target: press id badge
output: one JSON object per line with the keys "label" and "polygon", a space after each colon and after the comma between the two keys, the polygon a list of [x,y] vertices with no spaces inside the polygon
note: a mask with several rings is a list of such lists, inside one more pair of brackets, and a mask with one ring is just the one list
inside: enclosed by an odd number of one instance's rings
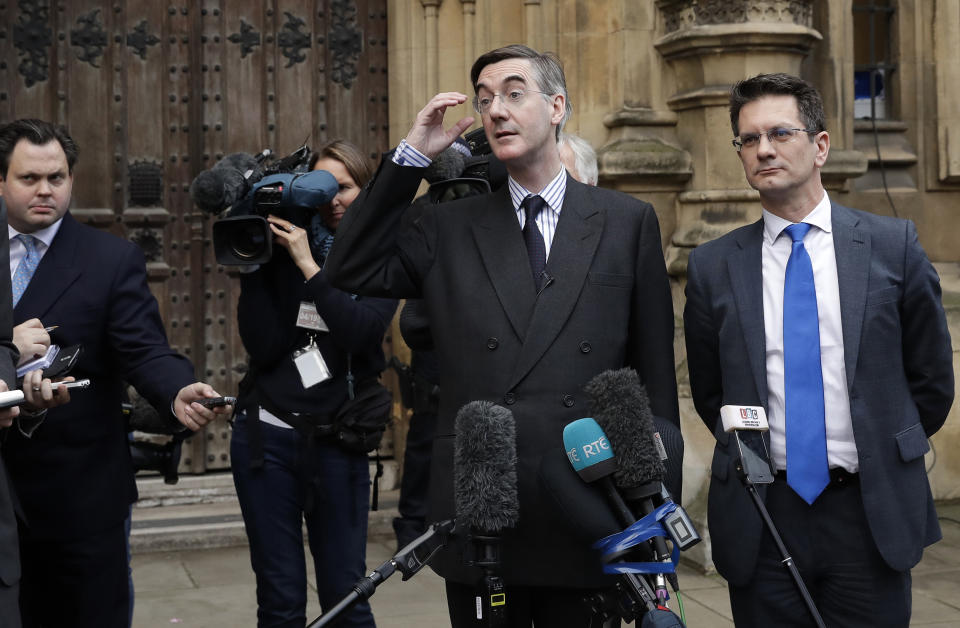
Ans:
{"label": "press id badge", "polygon": [[315,343],[313,337],[311,337],[310,343],[306,346],[298,350],[293,353],[293,360],[303,383],[304,388],[308,388],[327,380],[331,378],[331,373],[321,353]]}
{"label": "press id badge", "polygon": [[329,329],[325,322],[319,314],[315,304],[307,301],[302,301],[299,308],[296,326],[302,328],[314,331],[328,332]]}

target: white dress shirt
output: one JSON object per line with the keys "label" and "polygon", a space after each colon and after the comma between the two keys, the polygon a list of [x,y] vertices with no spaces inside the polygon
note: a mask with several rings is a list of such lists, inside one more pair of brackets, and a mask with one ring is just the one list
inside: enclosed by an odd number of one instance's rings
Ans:
{"label": "white dress shirt", "polygon": [[[842,467],[851,472],[858,472],[858,460],[852,425],[845,369],[838,277],[831,219],[831,204],[825,192],[822,200],[802,222],[813,225],[803,241],[811,261],[817,297],[821,360],[823,380],[828,463],[830,467]],[[791,238],[784,231],[791,223],[763,209],[764,229],[762,250],[763,310],[765,326],[768,405],[772,461],[776,469],[786,470],[786,463],[783,340],[783,301],[785,270],[792,248]]]}
{"label": "white dress shirt", "polygon": [[[26,255],[26,248],[16,236],[21,235],[21,233],[8,224],[9,250],[9,258],[11,279],[12,279],[20,263]],[[37,248],[39,259],[42,259],[51,244],[59,229],[62,222],[62,218],[50,226],[30,234],[38,240]]]}

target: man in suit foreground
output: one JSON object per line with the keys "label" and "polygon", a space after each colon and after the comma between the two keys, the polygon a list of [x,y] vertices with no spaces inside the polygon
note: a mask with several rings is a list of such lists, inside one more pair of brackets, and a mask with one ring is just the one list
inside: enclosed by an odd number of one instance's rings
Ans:
{"label": "man in suit foreground", "polygon": [[[65,129],[40,120],[18,120],[0,127],[0,192],[7,206],[15,324],[38,318],[41,327],[56,327],[51,340],[62,347],[80,344],[84,349],[71,375],[92,380],[90,388],[74,393],[71,403],[52,409],[34,431],[10,430],[2,451],[27,520],[20,530],[22,620],[25,626],[57,626],[126,627],[129,607],[125,522],[137,493],[121,407],[124,380],[132,383],[142,396],[193,431],[230,409],[208,410],[195,401],[219,395],[208,385],[194,382],[192,364],[169,348],[156,302],[148,288],[144,258],[138,248],[130,242],[78,223],[68,212],[78,148]],[[49,384],[43,384],[40,393],[47,397]]]}
{"label": "man in suit foreground", "polygon": [[714,562],[728,582],[734,618],[738,626],[810,626],[811,618],[771,539],[737,475],[735,445],[718,420],[721,405],[756,405],[765,407],[770,423],[769,443],[776,481],[758,489],[827,626],[908,626],[911,609],[910,568],[920,560],[923,548],[941,537],[924,465],[929,438],[944,423],[954,396],[951,343],[942,304],[938,276],[919,245],[913,222],[861,212],[832,203],[819,178],[830,148],[820,96],[808,82],[786,74],[772,74],[741,81],[731,92],[730,112],[735,144],[749,184],[760,192],[763,219],[696,248],[689,258],[685,326],[691,389],[697,411],[716,438],[708,510]]}
{"label": "man in suit foreground", "polygon": [[[438,94],[420,111],[408,135],[344,218],[324,270],[339,287],[358,293],[424,298],[440,366],[440,407],[430,480],[430,519],[445,519],[454,515],[454,417],[463,405],[473,400],[490,400],[512,410],[516,420],[520,523],[503,533],[502,564],[510,626],[587,626],[591,616],[581,594],[605,583],[590,542],[569,531],[537,480],[543,454],[561,449],[563,426],[589,413],[583,386],[601,370],[626,366],[636,368],[650,396],[654,413],[678,424],[671,298],[654,208],[631,197],[578,183],[563,170],[557,147],[557,134],[569,110],[562,68],[556,58],[516,45],[488,52],[475,62],[471,74],[476,106],[493,152],[509,170],[509,184],[492,193],[426,207],[418,220],[400,230],[401,216],[415,195],[426,165],[474,121],[468,116],[444,131],[444,111],[467,101],[467,95],[454,92]],[[461,531],[431,564],[445,578],[453,626],[473,626],[479,571],[463,565],[464,537]]]}

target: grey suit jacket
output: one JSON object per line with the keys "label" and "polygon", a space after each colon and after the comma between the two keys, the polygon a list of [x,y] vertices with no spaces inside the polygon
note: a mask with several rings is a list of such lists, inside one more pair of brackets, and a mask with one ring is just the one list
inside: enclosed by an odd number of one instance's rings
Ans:
{"label": "grey suit jacket", "polygon": [[[930,449],[927,440],[943,424],[952,403],[954,392],[951,342],[942,305],[939,278],[919,244],[913,222],[879,216],[833,204],[832,210],[847,384],[860,469],[860,483],[871,534],[885,561],[894,569],[905,570],[919,562],[923,547],[940,539],[940,533],[922,457]],[[766,353],[763,313],[761,256],[763,220],[697,247],[690,256],[684,316],[691,391],[698,414],[717,438],[708,503],[708,515],[714,560],[719,572],[733,584],[744,584],[753,574],[761,532],[761,520],[734,470],[735,454],[718,418],[722,404],[767,406]]]}
{"label": "grey suit jacket", "polygon": [[[409,228],[400,229],[401,216],[415,194],[424,169],[397,166],[386,160],[372,183],[353,204],[341,224],[324,270],[335,284],[354,293],[424,298],[440,364],[440,411],[431,472],[431,519],[444,519],[454,515],[454,419],[459,408],[473,400],[489,400],[510,409],[516,418],[520,517],[518,528],[504,534],[503,574],[509,584],[552,586],[587,586],[601,583],[599,563],[588,547],[594,539],[577,538],[545,495],[537,478],[543,454],[561,450],[563,426],[590,413],[582,387],[600,371],[629,365],[637,370],[649,393],[653,412],[679,426],[673,354],[674,319],[656,215],[651,206],[623,194],[585,186],[570,178],[546,270],[552,281],[537,295],[520,229],[505,185],[495,193],[428,207]],[[479,573],[462,567],[462,537],[432,564],[443,576],[467,583],[476,582]]]}
{"label": "grey suit jacket", "polygon": [[[19,548],[17,534],[17,523],[14,509],[15,499],[12,485],[8,477],[2,458],[0,456],[0,587],[16,584],[20,578]],[[16,363],[20,355],[12,341],[13,314],[11,288],[11,279],[9,269],[9,241],[5,231],[0,239],[0,379],[6,382],[9,389],[16,388]],[[0,602],[0,625],[14,625],[14,617],[19,617],[18,608],[3,608]],[[6,206],[0,199],[0,226],[6,226]],[[0,439],[6,438],[6,430],[1,430]]]}

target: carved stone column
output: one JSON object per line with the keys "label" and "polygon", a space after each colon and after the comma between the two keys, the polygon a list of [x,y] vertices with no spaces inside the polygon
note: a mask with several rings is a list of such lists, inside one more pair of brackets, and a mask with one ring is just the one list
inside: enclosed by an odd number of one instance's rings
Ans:
{"label": "carved stone column", "polygon": [[438,22],[439,10],[442,0],[420,0],[424,10],[424,34],[425,38],[426,84],[428,99],[438,92],[438,56],[439,26]]}
{"label": "carved stone column", "polygon": [[675,70],[676,90],[667,102],[678,118],[677,132],[680,142],[691,153],[694,173],[687,189],[678,196],[678,224],[667,251],[668,268],[675,277],[685,274],[687,256],[693,247],[758,218],[760,211],[756,193],[747,187],[739,160],[732,145],[728,106],[729,89],[734,82],[759,73],[781,71],[799,75],[801,61],[822,38],[812,27],[812,0],[657,0],[666,32],[654,45]]}
{"label": "carved stone column", "polygon": [[[642,53],[653,49],[656,25],[656,9],[651,3],[622,2],[618,20],[623,26],[611,36],[611,50],[616,54],[623,94],[621,106],[604,117],[603,123],[610,131],[609,141],[597,151],[602,185],[628,192],[642,192],[649,201],[651,192],[674,192],[682,190],[693,173],[690,154],[678,145],[675,130],[677,115],[666,107],[664,92],[665,69],[662,60],[655,55]],[[670,213],[661,206],[661,221],[667,226],[672,222]]]}

